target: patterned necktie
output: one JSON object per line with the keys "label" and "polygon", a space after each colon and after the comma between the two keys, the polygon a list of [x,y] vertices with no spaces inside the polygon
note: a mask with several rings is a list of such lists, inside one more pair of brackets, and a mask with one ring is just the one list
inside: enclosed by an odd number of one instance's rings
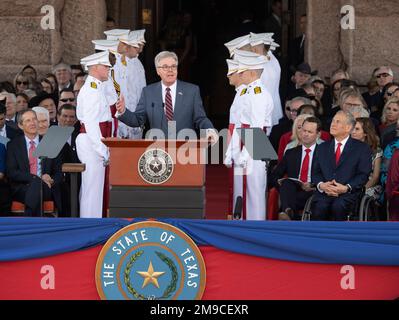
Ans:
{"label": "patterned necktie", "polygon": [[342,144],[340,143],[337,144],[337,149],[335,155],[336,164],[337,166],[341,155],[341,148]]}
{"label": "patterned necktie", "polygon": [[168,86],[166,89],[165,100],[165,111],[168,122],[169,121],[173,120],[173,112],[172,99],[170,91],[171,90]]}
{"label": "patterned necktie", "polygon": [[38,163],[38,162],[37,158],[33,156],[33,153],[36,149],[35,142],[31,140],[30,142],[29,153],[29,159],[30,173],[34,175],[37,175]]}
{"label": "patterned necktie", "polygon": [[308,181],[309,164],[310,160],[310,155],[311,149],[307,149],[305,150],[306,154],[302,163],[302,166],[300,174],[300,180],[305,183]]}

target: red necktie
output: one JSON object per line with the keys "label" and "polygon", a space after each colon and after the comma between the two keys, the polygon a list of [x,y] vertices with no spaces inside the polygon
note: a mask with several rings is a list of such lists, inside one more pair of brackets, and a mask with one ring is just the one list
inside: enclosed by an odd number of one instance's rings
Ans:
{"label": "red necktie", "polygon": [[311,149],[307,149],[305,150],[306,154],[302,163],[302,166],[300,174],[300,180],[305,183],[306,183],[308,179],[308,175],[310,158],[309,153],[310,155]]}
{"label": "red necktie", "polygon": [[335,155],[336,160],[336,164],[337,166],[341,155],[341,148],[342,144],[340,143],[337,144],[337,149]]}
{"label": "red necktie", "polygon": [[166,89],[165,102],[165,111],[168,122],[169,121],[173,120],[173,112],[172,99],[170,91],[171,90],[168,86]]}
{"label": "red necktie", "polygon": [[36,149],[35,142],[31,140],[30,142],[29,155],[29,159],[30,173],[34,175],[37,175],[38,163],[37,158],[33,156],[33,153],[35,150]]}

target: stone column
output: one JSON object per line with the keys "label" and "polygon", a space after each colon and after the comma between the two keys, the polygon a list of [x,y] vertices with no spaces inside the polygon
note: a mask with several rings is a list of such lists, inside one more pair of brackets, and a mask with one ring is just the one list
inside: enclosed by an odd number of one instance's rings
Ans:
{"label": "stone column", "polygon": [[94,53],[94,47],[90,40],[97,39],[105,39],[103,32],[105,30],[106,16],[106,5],[105,0],[93,0],[87,1],[69,0],[65,0],[65,5],[62,14],[62,34],[64,42],[64,46],[63,61],[69,64],[79,64],[81,58],[87,55]]}
{"label": "stone column", "polygon": [[[396,79],[399,78],[399,59],[397,53],[399,46],[399,32],[396,26],[399,18],[399,8],[396,0],[379,1],[375,0],[342,0],[338,1],[322,0],[308,0],[308,38],[305,55],[313,69],[317,69],[321,77],[329,77],[333,71],[339,68],[345,68],[350,74],[352,79],[363,85],[367,83],[374,68],[383,65],[387,65],[391,67],[396,75]],[[341,8],[345,5],[351,5],[355,11],[355,26],[354,30],[341,28]]]}
{"label": "stone column", "polygon": [[[60,13],[64,4],[64,0],[38,0],[34,1],[26,0],[2,0],[0,3],[0,29],[2,33],[2,37],[0,47],[0,81],[8,80],[12,81],[17,73],[21,70],[24,65],[29,64],[33,65],[37,70],[39,74],[43,74],[49,71],[51,65],[61,60],[63,49],[63,43],[60,31]],[[54,7],[55,21],[55,30],[42,30],[41,22],[45,14],[41,12],[41,8],[46,5],[50,5]]]}

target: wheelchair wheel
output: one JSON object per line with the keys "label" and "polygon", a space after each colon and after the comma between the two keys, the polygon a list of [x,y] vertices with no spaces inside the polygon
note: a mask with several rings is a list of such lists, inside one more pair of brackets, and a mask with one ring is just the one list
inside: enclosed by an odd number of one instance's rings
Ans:
{"label": "wheelchair wheel", "polygon": [[360,221],[378,221],[378,210],[376,202],[372,197],[365,197],[365,198],[361,200],[364,200],[363,207],[361,205],[361,209],[360,213],[363,217],[363,220]]}

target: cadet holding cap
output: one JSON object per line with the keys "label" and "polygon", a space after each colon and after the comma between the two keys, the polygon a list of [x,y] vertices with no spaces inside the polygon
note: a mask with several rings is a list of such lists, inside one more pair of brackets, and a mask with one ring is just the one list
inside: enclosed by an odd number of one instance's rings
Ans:
{"label": "cadet holding cap", "polygon": [[108,192],[109,188],[105,184],[106,171],[105,167],[108,166],[109,158],[109,149],[103,144],[102,139],[111,136],[112,124],[112,120],[110,108],[102,88],[104,82],[108,80],[110,65],[108,50],[88,56],[82,59],[80,62],[88,68],[89,74],[85,82],[78,95],[76,112],[77,118],[81,123],[81,130],[76,140],[77,153],[80,161],[86,164],[86,169],[82,174],[81,196],[80,203],[80,216],[86,218],[101,218],[107,209]]}

